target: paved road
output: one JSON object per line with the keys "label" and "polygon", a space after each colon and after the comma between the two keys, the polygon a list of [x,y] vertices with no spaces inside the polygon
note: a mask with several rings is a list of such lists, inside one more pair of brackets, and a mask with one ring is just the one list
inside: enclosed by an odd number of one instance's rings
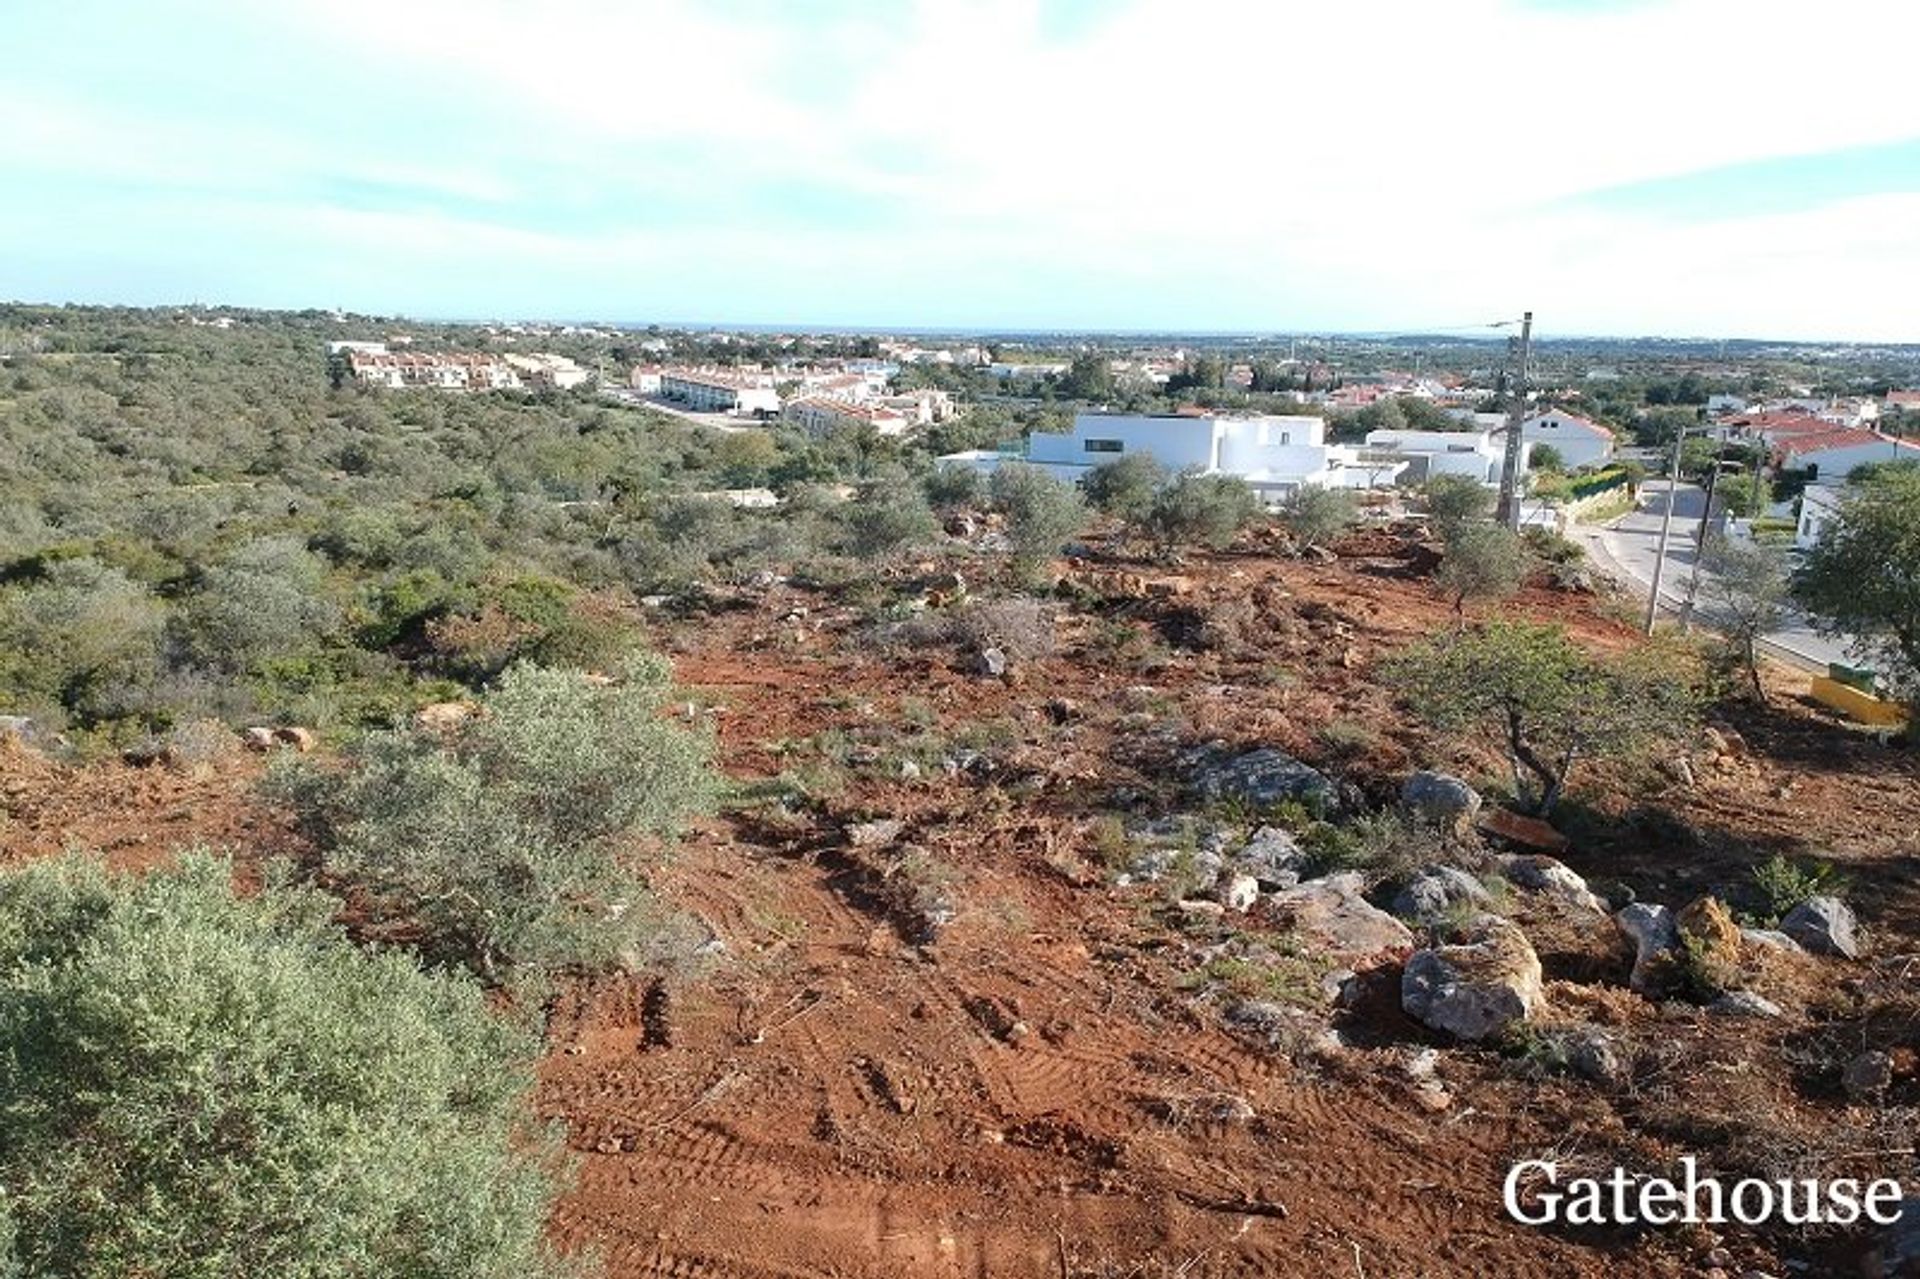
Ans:
{"label": "paved road", "polygon": [[[1644,600],[1650,588],[1658,553],[1660,529],[1668,501],[1673,501],[1673,517],[1661,587],[1663,613],[1676,614],[1685,601],[1697,557],[1696,537],[1706,494],[1697,484],[1681,483],[1669,494],[1669,481],[1661,479],[1644,482],[1636,509],[1604,525],[1574,525],[1570,533],[1587,547],[1596,563]],[[1810,667],[1850,661],[1845,643],[1818,635],[1804,617],[1795,613],[1787,625],[1767,637],[1771,643]],[[1709,592],[1704,577],[1698,595],[1704,615]]]}

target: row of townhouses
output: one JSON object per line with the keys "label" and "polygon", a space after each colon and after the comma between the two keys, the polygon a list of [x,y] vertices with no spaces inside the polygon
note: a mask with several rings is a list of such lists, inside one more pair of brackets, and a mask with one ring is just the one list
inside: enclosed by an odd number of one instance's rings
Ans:
{"label": "row of townhouses", "polygon": [[566,357],[551,354],[499,355],[487,353],[390,351],[385,343],[341,341],[328,344],[329,370],[335,385],[353,384],[382,389],[421,388],[454,391],[479,391],[513,389],[569,389],[587,382],[591,374]]}

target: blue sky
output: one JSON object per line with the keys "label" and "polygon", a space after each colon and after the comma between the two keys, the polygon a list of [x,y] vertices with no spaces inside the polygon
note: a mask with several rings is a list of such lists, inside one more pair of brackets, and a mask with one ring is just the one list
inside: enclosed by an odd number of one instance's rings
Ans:
{"label": "blue sky", "polygon": [[1753,0],[1265,0],[957,0],[887,3],[864,0],[329,0],[161,0],[143,5],[70,0],[11,6],[1,94],[0,298],[151,303],[201,301],[474,317],[585,317],[856,325],[1320,330],[1442,327],[1534,309],[1544,331],[1920,340],[1920,96],[1890,49],[1913,49],[1920,19],[1904,0],[1832,0],[1817,10]]}

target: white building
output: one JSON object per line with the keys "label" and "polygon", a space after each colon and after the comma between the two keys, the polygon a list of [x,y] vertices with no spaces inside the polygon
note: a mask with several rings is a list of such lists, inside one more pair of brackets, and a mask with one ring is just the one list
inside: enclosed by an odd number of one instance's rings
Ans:
{"label": "white building", "polygon": [[1803,492],[1795,535],[1795,546],[1803,550],[1812,548],[1838,516],[1844,492],[1840,486],[1809,484]]}
{"label": "white building", "polygon": [[1176,415],[1159,416],[1083,413],[1076,417],[1072,431],[1064,434],[1036,432],[1029,436],[1024,455],[1013,458],[981,450],[941,457],[942,465],[967,465],[987,472],[1012,459],[1040,467],[1059,479],[1077,483],[1096,467],[1133,454],[1149,454],[1170,470],[1233,475],[1245,480],[1267,504],[1276,504],[1303,486],[1363,488],[1390,485],[1407,466],[1404,460],[1367,456],[1360,450],[1326,444],[1324,419],[1312,416],[1231,417]]}
{"label": "white building", "polygon": [[592,375],[570,358],[553,354],[537,353],[525,355],[506,355],[505,362],[514,370],[525,385],[536,388],[565,390],[581,385]]}
{"label": "white building", "polygon": [[1787,470],[1805,470],[1810,483],[1822,485],[1844,485],[1855,468],[1872,462],[1920,461],[1920,445],[1860,428],[1836,428],[1829,432],[1795,436],[1780,447],[1781,467]]}
{"label": "white building", "polygon": [[904,435],[915,424],[904,412],[883,405],[854,403],[825,396],[803,396],[788,403],[782,411],[783,418],[811,434],[825,434],[840,428],[868,426],[883,437]]}
{"label": "white building", "polygon": [[[1486,485],[1497,485],[1505,468],[1505,438],[1491,428],[1476,431],[1438,432],[1411,430],[1376,430],[1368,433],[1365,443],[1369,452],[1402,457],[1409,463],[1405,476],[1412,481],[1421,481],[1439,475],[1466,475]],[[1531,446],[1523,438],[1522,469],[1524,473]]]}
{"label": "white building", "polygon": [[1548,445],[1555,449],[1568,470],[1603,463],[1613,454],[1615,438],[1613,432],[1606,427],[1578,415],[1556,409],[1533,414],[1523,421],[1523,440],[1533,447]]}
{"label": "white building", "polygon": [[1708,413],[1715,415],[1745,412],[1749,402],[1742,396],[1731,394],[1714,394],[1709,396],[1706,406]]}
{"label": "white building", "polygon": [[659,392],[663,397],[675,400],[696,411],[744,416],[779,413],[781,406],[780,397],[767,376],[730,372],[682,369],[671,369],[660,372]]}

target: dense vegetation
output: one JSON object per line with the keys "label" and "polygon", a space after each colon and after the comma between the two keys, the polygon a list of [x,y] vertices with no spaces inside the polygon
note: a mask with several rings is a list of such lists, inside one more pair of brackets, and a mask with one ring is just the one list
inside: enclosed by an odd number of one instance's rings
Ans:
{"label": "dense vegetation", "polygon": [[558,1166],[542,1135],[525,1129],[534,1038],[488,1009],[477,985],[423,972],[403,955],[360,951],[328,923],[334,903],[291,887],[236,899],[226,862],[198,855],[138,878],[115,878],[81,857],[39,863],[0,878],[0,1274],[101,1279],[270,1275],[301,1279],[407,1275],[416,1279],[527,1279],[564,1273],[543,1243],[545,1208]]}

